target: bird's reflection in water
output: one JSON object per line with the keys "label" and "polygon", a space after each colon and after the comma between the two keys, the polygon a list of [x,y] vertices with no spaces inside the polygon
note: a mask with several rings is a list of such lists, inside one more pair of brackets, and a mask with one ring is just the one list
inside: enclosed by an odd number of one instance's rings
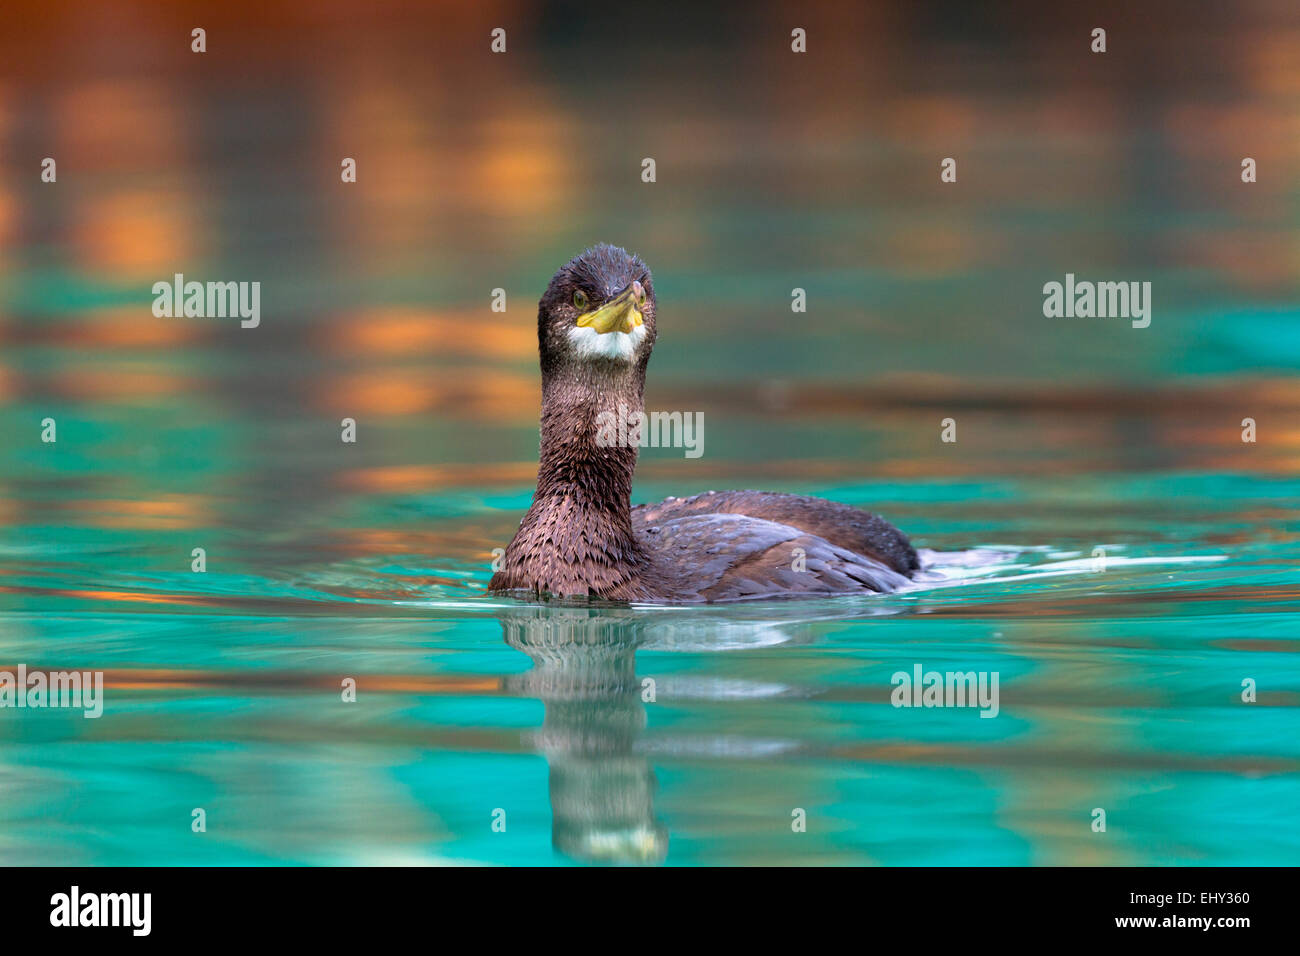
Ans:
{"label": "bird's reflection in water", "polygon": [[508,688],[519,695],[538,698],[545,703],[545,722],[534,740],[549,762],[554,847],[570,857],[591,862],[656,863],[666,858],[668,833],[655,819],[653,802],[656,780],[647,760],[634,752],[635,744],[647,721],[641,686],[635,674],[635,651],[643,640],[644,624],[632,610],[623,608],[531,607],[503,612],[501,620],[506,642],[531,657],[534,666],[527,672],[509,679]]}
{"label": "bird's reflection in water", "polygon": [[[894,614],[900,610],[870,599],[841,600],[671,609],[618,606],[521,605],[498,610],[506,642],[534,661],[528,672],[507,679],[506,690],[516,696],[538,698],[545,704],[544,724],[533,740],[549,762],[554,847],[568,856],[589,862],[658,863],[666,859],[668,830],[656,820],[654,808],[655,775],[637,745],[648,720],[642,683],[636,675],[635,656],[638,649],[715,653],[812,642],[826,622]],[[660,681],[658,693],[702,699],[762,698],[787,690],[773,683],[742,684],[730,679],[716,686],[705,680],[693,682],[689,692],[679,680],[674,691]],[[673,742],[660,741],[663,752],[674,753]]]}

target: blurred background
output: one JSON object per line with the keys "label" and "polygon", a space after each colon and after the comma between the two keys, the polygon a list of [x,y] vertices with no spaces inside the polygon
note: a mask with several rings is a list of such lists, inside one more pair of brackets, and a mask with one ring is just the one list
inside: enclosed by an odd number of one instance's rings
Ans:
{"label": "blurred background", "polygon": [[[0,85],[3,395],[13,405],[85,402],[112,428],[128,406],[134,443],[161,448],[164,434],[257,420],[256,429],[223,428],[206,481],[293,483],[300,503],[319,493],[312,428],[355,416],[366,438],[350,451],[359,479],[428,485],[437,476],[397,466],[513,467],[522,479],[536,451],[535,301],[555,267],[596,240],[639,251],[655,270],[664,327],[650,377],[650,406],[699,409],[716,422],[703,468],[723,457],[811,464],[851,441],[874,470],[979,471],[1026,445],[1022,421],[1007,429],[993,412],[1014,406],[1038,418],[1034,440],[1095,468],[1097,455],[1129,462],[1238,454],[1240,418],[1253,412],[1274,441],[1255,455],[1296,457],[1291,374],[1300,362],[1296,267],[1300,65],[1294,4],[1126,4],[1046,12],[1041,4],[925,5],[661,5],[629,13],[561,4],[272,4],[16,4],[9,12]],[[262,281],[262,328],[152,317],[150,285],[179,271],[198,278]],[[1041,286],[1065,275],[1153,282],[1154,323],[1142,331],[1120,321],[1043,318]],[[971,411],[988,439],[958,455],[933,441],[938,417]],[[1105,20],[1109,52],[1091,54],[1089,31]],[[191,53],[189,31],[202,19],[209,52]],[[789,52],[796,22],[811,36],[808,54]],[[492,27],[507,27],[507,54],[489,52]],[[958,183],[940,183],[939,161],[958,159]],[[358,183],[340,183],[341,158],[358,160]],[[59,183],[40,182],[42,157],[57,159]],[[789,311],[793,287],[808,290],[808,314]],[[1241,157],[1258,161],[1259,182],[1241,183]],[[1102,406],[1114,416],[1109,427],[1075,415]],[[641,158],[656,159],[658,182],[641,183]],[[492,288],[508,293],[507,313],[489,312]],[[1215,408],[1215,429],[1187,406]]]}
{"label": "blurred background", "polygon": [[[1288,0],[1070,4],[419,3],[263,0],[258,3],[9,3],[0,42],[0,664],[108,668],[109,712],[98,722],[53,712],[2,721],[0,858],[19,863],[54,848],[69,862],[555,861],[620,853],[687,862],[1294,862],[1295,840],[1240,807],[1298,805],[1293,567],[1300,412],[1300,8]],[[557,266],[598,240],[627,246],[654,269],[660,331],[647,388],[647,407],[704,412],[704,457],[645,450],[635,500],[736,485],[825,494],[881,511],[929,548],[1003,547],[1022,558],[920,615],[921,598],[699,623],[729,647],[795,645],[784,657],[665,653],[675,634],[614,636],[624,663],[600,667],[600,699],[647,639],[650,663],[690,673],[681,707],[610,719],[646,723],[648,739],[608,746],[652,754],[670,809],[605,843],[550,835],[543,748],[527,742],[555,688],[530,679],[529,642],[482,593],[493,548],[505,546],[530,498],[537,451],[536,301]],[[928,641],[927,666],[979,654],[1037,675],[1027,698],[1059,710],[974,724],[996,752],[967,751],[956,723],[919,748],[897,712],[863,718]],[[189,280],[261,281],[261,323],[153,316],[151,286],[180,272]],[[1042,286],[1065,277],[1152,283],[1152,321],[1044,318]],[[1187,713],[1130,709],[1227,706],[1250,668],[1273,675],[1274,707],[1234,729],[1180,738]],[[1110,773],[1112,801],[1146,793],[1145,829],[1102,845],[1064,821],[1106,799],[1089,788]],[[789,846],[763,828],[796,800],[834,808],[842,825]],[[367,673],[384,703],[338,722],[329,701],[340,673]],[[1136,562],[1099,584],[1047,576],[1098,545]],[[480,826],[504,789],[532,801],[509,851]],[[718,820],[717,798],[778,774],[789,793]],[[238,805],[210,841],[188,841],[191,806]],[[649,793],[642,765],[592,790]],[[917,797],[937,790],[971,793],[961,809]],[[779,720],[746,700],[791,697]],[[593,806],[565,788],[565,821]],[[357,444],[338,440],[343,417],[357,420]],[[1107,53],[1090,52],[1092,28],[1107,29]],[[356,158],[357,183],[340,182],[342,158]],[[939,181],[943,158],[957,159],[957,183]],[[790,312],[793,288],[807,290],[807,314]],[[192,548],[207,550],[207,573],[190,571]],[[807,54],[791,53],[793,28],[807,30]],[[939,442],[941,420],[952,417],[959,442]],[[1258,182],[1241,182],[1242,158],[1258,162]],[[57,444],[40,441],[44,418],[57,420]],[[57,160],[57,183],[41,182],[43,158]],[[1241,442],[1245,417],[1258,422],[1258,443]],[[490,52],[495,27],[507,30],[507,52]],[[191,52],[193,28],[206,29],[206,53]],[[890,764],[884,789],[865,783]]]}

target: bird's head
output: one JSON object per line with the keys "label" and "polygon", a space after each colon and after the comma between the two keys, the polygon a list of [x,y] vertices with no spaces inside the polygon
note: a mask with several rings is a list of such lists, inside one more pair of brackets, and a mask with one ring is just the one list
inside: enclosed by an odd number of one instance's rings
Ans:
{"label": "bird's head", "polygon": [[573,258],[555,273],[539,303],[539,340],[543,370],[599,363],[644,367],[655,340],[655,298],[650,271],[641,259],[616,246],[600,244]]}

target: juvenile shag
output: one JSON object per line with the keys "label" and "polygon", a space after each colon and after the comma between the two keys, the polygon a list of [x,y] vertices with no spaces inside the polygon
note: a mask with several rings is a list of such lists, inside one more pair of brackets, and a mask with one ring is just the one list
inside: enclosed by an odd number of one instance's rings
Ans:
{"label": "juvenile shag", "polygon": [[489,585],[490,591],[642,602],[681,603],[890,591],[906,583],[919,566],[916,553],[905,536],[885,519],[847,505],[813,497],[754,491],[713,492],[631,508],[630,493],[639,448],[635,442],[612,444],[600,438],[598,418],[642,412],[646,369],[656,337],[656,301],[650,271],[640,259],[617,247],[601,244],[572,259],[555,273],[539,303],[539,338],[542,391],[540,463],[534,499]]}

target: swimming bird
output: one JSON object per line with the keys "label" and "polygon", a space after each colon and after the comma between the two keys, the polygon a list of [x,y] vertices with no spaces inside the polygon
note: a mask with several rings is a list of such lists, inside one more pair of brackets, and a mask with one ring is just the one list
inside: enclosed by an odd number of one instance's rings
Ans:
{"label": "swimming bird", "polygon": [[625,415],[642,412],[646,370],[656,338],[656,300],[650,270],[640,258],[612,245],[599,244],[575,257],[556,272],[539,302],[538,327],[542,390],[539,473],[533,500],[488,586],[490,591],[535,598],[573,598],[673,604],[891,591],[905,584],[919,568],[918,556],[905,535],[883,518],[848,505],[814,497],[747,490],[706,493],[633,508],[629,501],[639,445],[635,441],[609,442],[600,429],[623,406]]}

